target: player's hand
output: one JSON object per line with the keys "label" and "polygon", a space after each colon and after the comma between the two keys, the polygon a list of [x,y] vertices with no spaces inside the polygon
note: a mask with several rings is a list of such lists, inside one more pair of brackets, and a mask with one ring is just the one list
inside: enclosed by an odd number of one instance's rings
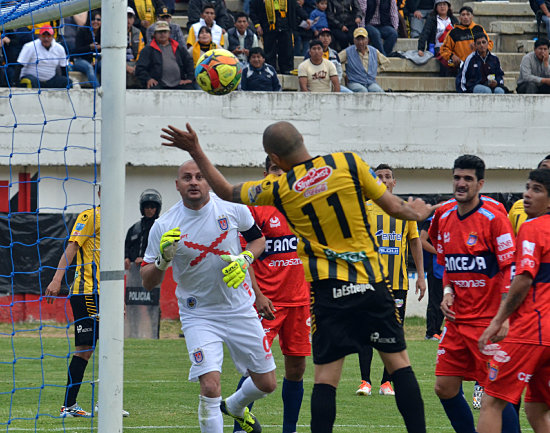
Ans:
{"label": "player's hand", "polygon": [[418,278],[416,282],[416,286],[415,295],[419,295],[418,300],[418,302],[422,300],[425,294],[426,290],[426,283],[425,278]]}
{"label": "player's hand", "polygon": [[454,302],[454,295],[450,294],[445,294],[442,301],[440,305],[442,311],[446,319],[453,321],[455,320],[455,313],[451,308]]}
{"label": "player's hand", "polygon": [[[478,340],[478,346],[479,350],[483,353],[487,344],[492,343],[500,341],[503,337],[499,339],[498,336],[500,332],[503,325],[501,325],[493,319],[488,327],[484,331]],[[507,334],[507,328],[506,331]]]}
{"label": "player's hand", "polygon": [[272,314],[277,310],[273,306],[271,300],[261,293],[256,296],[255,306],[258,313],[262,318],[269,320],[274,320],[276,315]]}
{"label": "player's hand", "polygon": [[124,266],[125,270],[129,270],[130,268],[131,263],[129,258],[125,258],[124,262]]}
{"label": "player's hand", "polygon": [[254,260],[253,254],[249,251],[244,251],[237,256],[231,255],[221,255],[222,260],[230,263],[229,265],[222,269],[224,275],[223,280],[227,285],[229,287],[237,288],[241,285],[245,278],[247,269]]}
{"label": "player's hand", "polygon": [[155,263],[156,267],[160,270],[166,270],[170,263],[174,258],[181,235],[180,229],[176,227],[164,233],[161,238],[160,243],[160,255],[156,258]]}
{"label": "player's hand", "polygon": [[162,134],[161,138],[169,142],[162,142],[162,146],[175,147],[190,153],[200,148],[198,137],[195,131],[191,127],[189,123],[186,123],[187,131],[181,130],[170,125],[166,128],[162,128],[162,130],[166,135]]}
{"label": "player's hand", "polygon": [[48,286],[45,292],[46,299],[48,304],[52,304],[55,300],[54,297],[58,296],[60,291],[61,285],[61,284],[55,281],[52,281]]}
{"label": "player's hand", "polygon": [[430,205],[425,203],[422,199],[418,198],[414,199],[411,197],[409,197],[407,203],[418,215],[417,221],[422,221],[428,218],[434,210],[438,208],[441,205]]}

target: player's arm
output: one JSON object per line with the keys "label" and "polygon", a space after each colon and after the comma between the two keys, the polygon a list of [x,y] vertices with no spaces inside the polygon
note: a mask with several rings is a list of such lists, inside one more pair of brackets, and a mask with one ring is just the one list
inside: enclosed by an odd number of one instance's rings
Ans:
{"label": "player's arm", "polygon": [[267,320],[271,320],[275,319],[274,312],[276,311],[270,299],[265,296],[261,291],[256,279],[253,267],[250,267],[248,271],[256,298],[255,303],[256,309],[259,315]]}
{"label": "player's arm", "polygon": [[426,283],[424,273],[423,253],[422,248],[422,243],[420,237],[413,238],[409,242],[413,258],[417,271],[418,277],[416,283],[416,289],[415,294],[419,295],[418,300],[419,301],[424,297],[426,289]]}
{"label": "player's arm", "polygon": [[53,303],[54,301],[53,297],[58,296],[61,288],[61,284],[67,268],[69,267],[73,260],[80,247],[77,241],[70,241],[67,246],[63,254],[60,259],[58,264],[57,269],[52,280],[48,286],[45,292],[45,296],[49,297],[47,299],[47,303]]}
{"label": "player's arm", "polygon": [[386,190],[383,195],[374,201],[387,213],[392,216],[399,219],[406,220],[422,221],[429,217],[430,215],[438,206],[427,205],[422,199],[409,197],[408,201],[405,201]]}
{"label": "player's arm", "polygon": [[421,230],[420,234],[420,238],[421,244],[423,249],[427,251],[427,252],[435,255],[437,253],[434,247],[429,241],[429,236],[427,231],[425,230]]}
{"label": "player's arm", "polygon": [[200,145],[197,134],[191,127],[189,123],[186,123],[187,131],[181,130],[170,125],[166,128],[162,128],[163,133],[160,138],[168,141],[161,144],[170,147],[175,147],[188,152],[197,164],[202,174],[206,179],[213,190],[218,196],[224,200],[238,203],[242,203],[240,194],[241,190],[241,185],[231,185],[225,178],[213,165],[203,151]]}
{"label": "player's arm", "polygon": [[[142,285],[147,290],[151,290],[159,285],[162,281],[166,270],[169,266],[175,255],[177,250],[178,243],[181,237],[180,229],[176,227],[162,234],[158,243],[158,254],[153,263],[148,263],[142,266],[140,270],[140,275],[142,279]],[[149,240],[151,244],[155,241],[151,239],[154,235],[151,229]],[[146,254],[146,256],[149,252],[149,245]]]}
{"label": "player's arm", "polygon": [[443,284],[443,297],[441,302],[440,307],[444,315],[447,320],[454,321],[456,316],[454,310],[452,310],[452,306],[454,303],[455,294],[454,296],[454,290],[447,275],[446,271],[444,271],[442,282]]}
{"label": "player's arm", "polygon": [[511,284],[508,294],[501,304],[498,313],[492,320],[490,324],[485,330],[479,339],[478,346],[481,352],[489,341],[496,342],[502,340],[496,336],[504,323],[517,308],[521,305],[528,293],[533,281],[533,277],[527,272],[525,272],[515,276]]}

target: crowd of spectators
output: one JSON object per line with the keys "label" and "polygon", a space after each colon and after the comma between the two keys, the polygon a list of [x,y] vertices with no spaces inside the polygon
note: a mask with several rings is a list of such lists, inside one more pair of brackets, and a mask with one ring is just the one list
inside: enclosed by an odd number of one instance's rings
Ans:
{"label": "crowd of spectators", "polygon": [[[401,56],[394,51],[398,35],[418,38],[418,50],[413,54],[422,59],[430,51],[440,66],[440,76],[456,77],[457,92],[486,93],[506,93],[499,58],[492,53],[493,43],[482,26],[475,23],[472,7],[463,6],[455,18],[449,0],[250,0],[244,2],[244,11],[232,13],[227,8],[224,0],[189,0],[186,35],[178,24],[172,22],[175,5],[174,0],[128,0],[128,13],[126,70],[128,88],[166,89],[195,89],[193,69],[200,56],[210,49],[222,47],[234,53],[243,65],[242,90],[282,90],[276,74],[297,74],[301,91],[384,92],[375,80],[377,75],[389,61],[388,57]],[[0,86],[41,87],[70,87],[72,83],[68,70],[78,71],[85,75],[87,82],[79,84],[94,88],[101,84],[101,10],[96,10],[60,20],[3,32],[0,38]],[[548,38],[538,38],[534,52],[526,55],[521,64],[517,93],[550,93],[550,69],[548,63]],[[532,0],[536,3],[539,22],[550,15],[545,1]],[[296,71],[293,56],[304,56],[304,61]]]}

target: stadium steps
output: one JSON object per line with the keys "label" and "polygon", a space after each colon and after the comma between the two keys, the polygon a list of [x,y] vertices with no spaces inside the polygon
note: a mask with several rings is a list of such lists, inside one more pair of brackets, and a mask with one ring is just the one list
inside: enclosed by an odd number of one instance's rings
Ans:
{"label": "stadium steps", "polygon": [[528,21],[533,20],[534,15],[528,3],[493,1],[484,1],[482,2],[468,2],[463,4],[466,6],[471,6],[474,12],[474,21],[482,26],[487,30],[490,28],[492,22],[499,21]]}
{"label": "stadium steps", "polygon": [[[536,21],[532,19],[528,21],[496,21],[491,23],[490,31],[498,34],[496,41],[498,51],[509,52],[517,52],[517,40],[533,40],[536,36]],[[541,25],[541,32],[544,36],[547,33],[544,25]]]}

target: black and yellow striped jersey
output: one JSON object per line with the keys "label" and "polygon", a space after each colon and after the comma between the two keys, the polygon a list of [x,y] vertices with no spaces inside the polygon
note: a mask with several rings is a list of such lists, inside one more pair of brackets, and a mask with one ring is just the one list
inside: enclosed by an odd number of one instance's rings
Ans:
{"label": "black and yellow striped jersey", "polygon": [[523,198],[515,202],[508,213],[508,217],[512,225],[515,234],[517,235],[519,231],[520,227],[528,218],[527,214],[525,212]]}
{"label": "black and yellow striped jersey", "polygon": [[349,152],[341,152],[317,157],[296,165],[288,172],[278,177],[271,175],[262,180],[243,183],[241,191],[241,201],[253,205],[274,205],[286,218],[292,230],[299,238],[297,252],[304,265],[306,279],[311,282],[330,278],[355,283],[372,283],[382,281],[385,277],[382,264],[377,251],[376,239],[369,228],[365,199],[378,199],[385,193],[386,187],[377,177],[372,169],[356,154]]}
{"label": "black and yellow striped jersey", "polygon": [[415,221],[408,221],[397,219],[385,213],[383,209],[371,200],[367,201],[367,214],[370,227],[372,234],[376,237],[379,247],[379,252],[389,278],[392,290],[408,290],[409,286],[408,282],[407,263],[409,241],[419,237],[417,225]]}
{"label": "black and yellow striped jersey", "polygon": [[94,288],[99,294],[99,285],[100,241],[100,208],[96,207],[94,213],[94,209],[88,209],[80,213],[72,230],[69,241],[78,243],[79,247],[77,254],[77,265],[74,282],[71,291],[74,294],[88,294],[94,292]]}

